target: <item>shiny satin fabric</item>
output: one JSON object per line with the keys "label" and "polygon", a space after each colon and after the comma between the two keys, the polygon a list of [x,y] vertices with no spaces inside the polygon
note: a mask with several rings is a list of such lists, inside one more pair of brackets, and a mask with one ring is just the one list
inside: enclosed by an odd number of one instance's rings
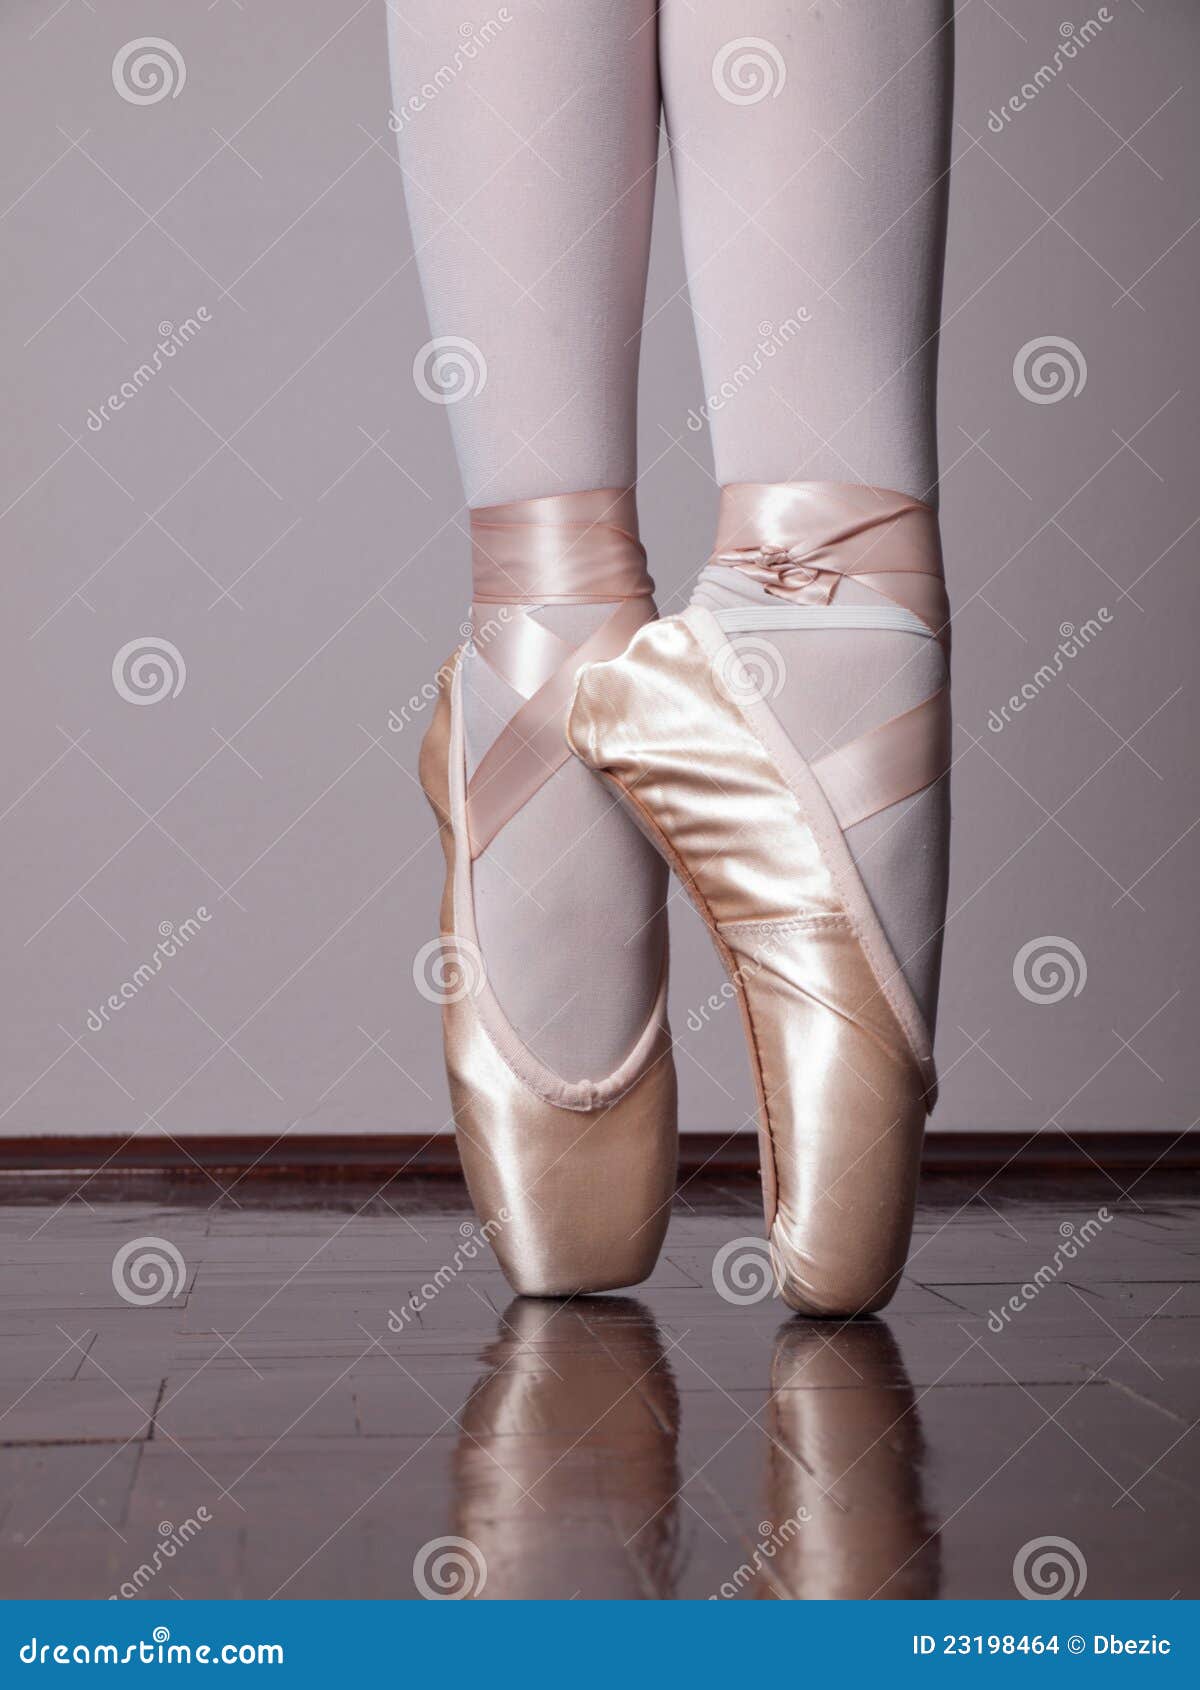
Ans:
{"label": "shiny satin fabric", "polygon": [[658,1001],[642,1037],[618,1070],[602,1082],[567,1082],[543,1067],[520,1042],[488,986],[474,928],[465,814],[465,775],[457,658],[439,671],[439,699],[421,750],[420,776],[437,821],[448,868],[440,918],[450,971],[463,987],[450,992],[442,1010],[445,1053],[459,1151],[476,1213],[513,1289],[529,1296],[556,1296],[605,1290],[637,1283],[652,1271],[665,1233],[674,1186],[677,1154],[675,1074],[665,1010],[666,956]]}
{"label": "shiny satin fabric", "polygon": [[[714,563],[733,569],[757,583],[768,596],[796,604],[829,607],[845,580],[915,614],[937,637],[949,663],[950,626],[936,513],[924,503],[886,489],[829,483],[741,484],[722,489]],[[949,690],[946,685],[919,705],[815,761],[812,767],[844,831],[924,789],[947,773],[952,762]]]}
{"label": "shiny satin fabric", "polygon": [[949,613],[943,580],[937,512],[922,502],[889,490],[849,484],[811,482],[775,484],[735,484],[722,489],[712,563],[737,567],[760,583],[769,595],[815,605],[832,603],[843,579],[849,578],[917,614],[946,643],[949,638]]}
{"label": "shiny satin fabric", "polygon": [[614,1599],[670,1599],[679,1574],[678,1514],[683,1480],[678,1466],[679,1397],[662,1337],[650,1312],[633,1298],[619,1297],[593,1302],[550,1303],[516,1300],[504,1311],[482,1375],[460,1416],[461,1433],[454,1458],[455,1532],[479,1548],[488,1569],[483,1600],[568,1599],[602,1576],[606,1595]]}
{"label": "shiny satin fabric", "polygon": [[[472,623],[475,650],[525,701],[494,740],[471,776],[467,794],[467,826],[471,857],[477,857],[568,757],[562,732],[576,674],[581,665],[620,654],[634,630],[653,616],[653,582],[646,571],[645,552],[637,539],[637,514],[633,490],[602,489],[552,496],[471,511],[473,582]],[[534,619],[526,606],[612,603],[612,611],[577,648]]]}
{"label": "shiny satin fabric", "polygon": [[920,792],[948,773],[952,762],[952,729],[948,687],[943,687],[922,702],[815,760],[811,767],[843,831]]}
{"label": "shiny satin fabric", "polygon": [[[548,677],[539,683],[494,740],[472,774],[467,793],[467,821],[471,857],[478,857],[497,834],[569,757],[562,730],[578,670],[588,662],[602,661],[623,651],[634,631],[653,615],[650,599],[635,597],[619,602],[613,611],[581,645],[574,649],[559,641],[562,654]],[[503,636],[499,636],[485,648],[485,661],[492,661],[492,648]],[[514,668],[523,659],[511,650],[506,655]],[[524,639],[513,642],[522,648]]]}
{"label": "shiny satin fabric", "polygon": [[539,604],[605,602],[637,596],[651,597],[654,590],[639,539],[635,496],[632,489],[598,489],[477,508],[470,512],[474,604]]}
{"label": "shiny satin fabric", "polygon": [[641,629],[622,658],[581,671],[567,736],[577,755],[609,781],[674,868],[709,926],[739,998],[757,1088],[765,1215],[778,1287],[789,1305],[810,1315],[850,1316],[882,1307],[892,1295],[907,1256],[926,1111],[933,1101],[935,1079],[928,1031],[861,881],[827,798],[766,705],[720,683],[731,649],[713,615],[696,608]]}

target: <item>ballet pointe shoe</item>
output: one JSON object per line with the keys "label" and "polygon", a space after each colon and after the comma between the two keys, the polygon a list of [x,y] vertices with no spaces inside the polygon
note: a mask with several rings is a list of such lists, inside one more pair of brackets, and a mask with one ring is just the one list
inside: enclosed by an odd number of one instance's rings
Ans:
{"label": "ballet pointe shoe", "polygon": [[[420,753],[420,780],[437,819],[447,867],[440,919],[444,1047],[458,1147],[475,1211],[514,1291],[532,1297],[569,1296],[630,1286],[646,1278],[656,1263],[669,1217],[677,1163],[676,1084],[666,1012],[667,965],[664,941],[656,998],[646,1025],[618,1068],[600,1080],[569,1080],[552,1071],[521,1041],[490,985],[474,917],[471,868],[491,837],[568,755],[562,735],[562,716],[578,662],[622,649],[631,627],[650,613],[642,551],[628,537],[600,585],[604,599],[620,599],[619,610],[544,680],[468,780],[462,705],[462,649],[439,671],[437,705]],[[604,509],[622,495],[599,493],[529,503],[570,507],[584,536],[576,561],[582,573],[589,560],[587,511]],[[511,604],[520,557],[508,555],[499,597]],[[542,603],[536,579],[527,596]],[[514,664],[528,658],[517,646]]]}
{"label": "ballet pointe shoe", "polygon": [[[800,756],[764,698],[744,681],[736,651],[714,613],[696,607],[640,629],[622,656],[581,670],[567,729],[574,753],[610,784],[676,872],[712,933],[739,1002],[756,1086],[765,1218],[778,1291],[792,1308],[807,1315],[846,1318],[880,1309],[892,1296],[907,1257],[924,1125],[936,1088],[929,1031],[855,866],[843,831],[941,778],[949,764],[948,696],[944,688],[916,708],[811,763]],[[721,559],[740,558],[806,604],[828,604],[846,576],[943,635],[946,613],[933,511],[897,494],[831,484],[726,489],[718,545]]]}

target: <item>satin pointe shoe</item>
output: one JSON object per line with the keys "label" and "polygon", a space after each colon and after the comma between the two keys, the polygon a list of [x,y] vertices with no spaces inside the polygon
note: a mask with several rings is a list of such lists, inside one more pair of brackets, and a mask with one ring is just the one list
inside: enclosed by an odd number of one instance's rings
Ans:
{"label": "satin pointe shoe", "polygon": [[581,760],[607,780],[672,866],[710,929],[739,1001],[756,1084],[765,1218],[777,1287],[789,1306],[808,1315],[849,1317],[883,1307],[904,1267],[912,1225],[924,1123],[937,1090],[930,1033],[846,843],[845,830],[940,780],[949,768],[948,617],[935,512],[902,494],[828,482],[725,488],[714,559],[767,581],[799,627],[817,606],[830,616],[842,584],[853,579],[858,606],[833,619],[862,628],[863,596],[877,602],[865,612],[942,643],[941,686],[913,709],[809,762],[800,755],[760,690],[748,685],[719,614],[696,606],[639,630],[623,656],[581,670],[568,726],[568,741]]}
{"label": "satin pointe shoe", "polygon": [[[549,1068],[519,1036],[492,985],[477,926],[473,884],[481,859],[501,832],[569,758],[563,728],[576,672],[586,662],[616,655],[654,609],[631,494],[604,490],[473,511],[472,659],[486,663],[524,701],[471,770],[463,733],[463,646],[439,674],[439,697],[420,755],[420,780],[437,817],[447,868],[441,911],[444,1046],[458,1146],[475,1210],[514,1291],[531,1296],[564,1296],[630,1286],[647,1277],[657,1258],[669,1216],[677,1162],[676,1085],[666,1013],[667,969],[665,930],[655,950],[657,979],[648,983],[651,1015],[615,1070],[598,1080],[566,1078]],[[600,604],[615,608],[575,647],[532,614],[540,606]],[[665,877],[653,903],[664,903]]]}

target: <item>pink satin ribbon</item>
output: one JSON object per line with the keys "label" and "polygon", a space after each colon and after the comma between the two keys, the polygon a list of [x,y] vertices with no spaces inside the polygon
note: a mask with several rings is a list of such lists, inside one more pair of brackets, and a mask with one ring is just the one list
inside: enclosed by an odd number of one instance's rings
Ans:
{"label": "pink satin ribbon", "polygon": [[637,537],[638,527],[635,496],[632,490],[599,489],[476,509],[471,512],[473,603],[601,603],[653,594],[654,586],[646,568],[646,554]]}
{"label": "pink satin ribbon", "polygon": [[848,577],[913,612],[947,645],[949,637],[949,613],[942,574],[940,542],[936,513],[928,505],[897,492],[850,484],[809,482],[772,484],[734,484],[722,489],[716,541],[710,563],[733,567],[760,583],[768,594],[798,603],[822,605],[831,603],[843,578]]}
{"label": "pink satin ribbon", "polygon": [[[599,489],[483,508],[471,512],[473,580],[472,636],[479,655],[525,700],[482,757],[467,787],[467,822],[473,860],[570,756],[563,730],[578,668],[620,655],[637,628],[653,617],[653,587],[637,532],[636,502],[632,489]],[[577,648],[535,620],[525,606],[613,603],[613,611]],[[507,607],[503,620],[492,607]]]}
{"label": "pink satin ribbon", "polygon": [[[949,607],[944,584],[937,514],[927,505],[900,493],[861,485],[812,482],[772,484],[736,484],[722,489],[716,542],[710,563],[735,568],[761,584],[769,595],[794,603],[828,605],[848,577],[915,614],[937,636],[948,658],[950,638]],[[812,768],[843,831],[924,789],[949,771],[952,753],[948,687],[943,687],[922,703],[813,762]]]}
{"label": "pink satin ribbon", "polygon": [[943,687],[919,704],[814,761],[811,765],[842,831],[925,789],[949,770],[952,759],[951,724],[948,689]]}

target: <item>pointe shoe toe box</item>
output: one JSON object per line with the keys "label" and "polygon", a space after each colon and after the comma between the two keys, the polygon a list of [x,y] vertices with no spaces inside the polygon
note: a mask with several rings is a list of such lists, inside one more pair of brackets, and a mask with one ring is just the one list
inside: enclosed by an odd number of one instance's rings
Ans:
{"label": "pointe shoe toe box", "polygon": [[667,1226],[676,1171],[675,1074],[664,1027],[661,1048],[627,1090],[590,1108],[563,1108],[532,1092],[503,1062],[483,1029],[468,1015],[447,1040],[459,1149],[472,1198],[486,1235],[515,1291],[530,1296],[560,1296],[602,1291],[639,1283],[653,1270]]}
{"label": "pointe shoe toe box", "polygon": [[877,1260],[861,1249],[861,1240],[854,1240],[856,1248],[839,1260],[831,1255],[821,1260],[799,1249],[786,1237],[777,1217],[770,1234],[770,1251],[779,1295],[795,1312],[811,1318],[849,1320],[879,1311],[889,1303],[898,1285],[903,1266],[903,1252],[898,1262]]}
{"label": "pointe shoe toe box", "polygon": [[585,665],[578,671],[565,734],[571,750],[589,767],[601,769],[644,756],[651,747],[654,715],[678,702],[678,689],[672,685],[672,667],[689,647],[688,635],[677,617],[665,617],[639,628],[620,657]]}

